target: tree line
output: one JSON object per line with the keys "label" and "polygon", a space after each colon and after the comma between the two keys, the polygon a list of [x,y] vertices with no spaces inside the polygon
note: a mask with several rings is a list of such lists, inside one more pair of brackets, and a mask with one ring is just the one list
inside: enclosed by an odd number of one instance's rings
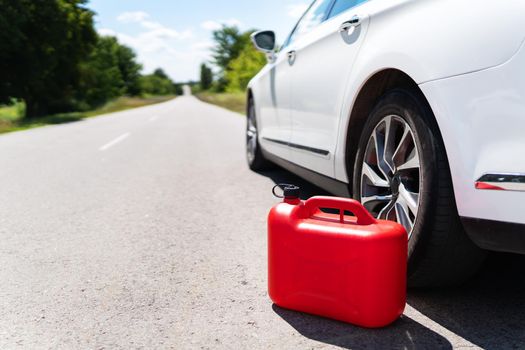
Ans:
{"label": "tree line", "polygon": [[[266,59],[265,55],[255,50],[251,42],[250,36],[255,30],[250,30],[243,32],[236,26],[227,26],[223,25],[221,29],[215,30],[213,34],[214,47],[212,49],[212,61],[209,63],[202,63],[200,69],[200,89],[205,90],[210,90],[216,92],[235,92],[244,91],[252,77],[255,76],[266,63]],[[210,65],[210,64],[217,70],[215,74]]]}
{"label": "tree line", "polygon": [[160,68],[150,75],[141,75],[142,67],[132,49],[120,43],[115,37],[98,35],[94,27],[94,12],[85,6],[88,0],[0,0],[0,103],[7,104],[20,100],[25,102],[25,118],[36,118],[49,114],[74,111],[83,111],[95,108],[114,98],[125,95],[136,96],[152,94],[157,95],[176,94],[180,88]]}

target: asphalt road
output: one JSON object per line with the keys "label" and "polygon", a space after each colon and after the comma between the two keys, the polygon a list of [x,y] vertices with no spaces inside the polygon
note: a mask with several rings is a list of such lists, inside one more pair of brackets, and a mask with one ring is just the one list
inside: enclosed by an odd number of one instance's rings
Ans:
{"label": "asphalt road", "polygon": [[337,322],[281,309],[272,305],[266,293],[266,213],[276,201],[270,194],[275,181],[298,182],[309,196],[323,191],[281,170],[260,174],[247,170],[244,157],[244,119],[239,115],[205,104],[188,95],[166,103],[68,124],[47,127],[0,136],[0,348],[112,349],[117,348],[231,349],[406,348],[516,348],[525,347],[525,258],[511,255],[493,255],[477,278],[460,289],[410,291],[406,311],[402,318],[390,327],[379,330],[366,330]]}

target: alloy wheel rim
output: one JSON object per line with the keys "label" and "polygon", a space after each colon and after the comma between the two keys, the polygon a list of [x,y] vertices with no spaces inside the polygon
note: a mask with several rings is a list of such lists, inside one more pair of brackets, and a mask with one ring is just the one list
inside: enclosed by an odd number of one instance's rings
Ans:
{"label": "alloy wheel rim", "polygon": [[374,216],[380,219],[395,221],[404,226],[410,237],[418,215],[420,200],[421,177],[419,152],[412,129],[404,119],[396,115],[388,115],[377,124],[369,138],[363,161],[361,175],[361,202]]}
{"label": "alloy wheel rim", "polygon": [[254,161],[256,152],[257,144],[257,129],[255,121],[255,116],[253,106],[250,106],[247,120],[246,137],[246,148],[248,161],[250,164]]}

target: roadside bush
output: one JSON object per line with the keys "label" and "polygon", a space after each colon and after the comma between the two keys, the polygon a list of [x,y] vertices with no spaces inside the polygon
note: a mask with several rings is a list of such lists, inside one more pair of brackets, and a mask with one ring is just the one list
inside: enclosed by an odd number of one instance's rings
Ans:
{"label": "roadside bush", "polygon": [[140,79],[140,89],[143,94],[150,95],[164,95],[175,94],[177,89],[174,83],[167,75],[162,69],[156,69],[153,74],[142,76]]}

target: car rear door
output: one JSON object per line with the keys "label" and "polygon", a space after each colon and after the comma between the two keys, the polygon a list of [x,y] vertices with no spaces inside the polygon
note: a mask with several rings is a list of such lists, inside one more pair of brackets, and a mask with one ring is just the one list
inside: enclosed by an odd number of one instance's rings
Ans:
{"label": "car rear door", "polygon": [[339,122],[345,91],[354,61],[367,31],[369,20],[363,0],[336,0],[331,2],[331,6],[323,22],[310,30],[298,34],[293,43],[293,50],[288,55],[294,55],[292,87],[292,113],[291,158],[292,162],[329,177],[334,177],[334,156],[336,149]]}

